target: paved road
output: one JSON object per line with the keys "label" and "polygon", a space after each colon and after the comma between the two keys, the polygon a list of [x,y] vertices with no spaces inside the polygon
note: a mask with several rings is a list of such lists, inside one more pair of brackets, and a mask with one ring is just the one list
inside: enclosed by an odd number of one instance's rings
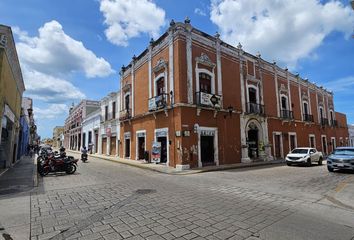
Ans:
{"label": "paved road", "polygon": [[324,166],[314,166],[310,168],[280,166],[265,168],[256,168],[205,173],[179,176],[162,174],[102,160],[91,158],[88,163],[79,163],[78,173],[71,175],[52,175],[45,177],[40,181],[38,190],[31,195],[31,239],[250,239],[354,239],[354,211],[334,204],[327,199],[326,195],[335,190],[344,181],[354,175],[345,173],[328,173]]}

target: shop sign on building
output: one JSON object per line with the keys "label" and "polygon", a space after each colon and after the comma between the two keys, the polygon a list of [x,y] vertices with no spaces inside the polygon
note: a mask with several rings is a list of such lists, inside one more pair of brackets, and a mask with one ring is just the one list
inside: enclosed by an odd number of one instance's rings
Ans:
{"label": "shop sign on building", "polygon": [[151,151],[152,158],[152,162],[157,163],[161,162],[160,161],[161,155],[161,142],[153,142],[152,147],[152,153]]}

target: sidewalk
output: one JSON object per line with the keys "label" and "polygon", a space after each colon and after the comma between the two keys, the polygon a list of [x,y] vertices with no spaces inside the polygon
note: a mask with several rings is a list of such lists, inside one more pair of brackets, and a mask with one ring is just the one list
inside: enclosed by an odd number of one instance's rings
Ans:
{"label": "sidewalk", "polygon": [[36,171],[33,158],[27,157],[25,156],[13,167],[9,169],[0,176],[0,236],[5,236],[2,234],[8,234],[6,239],[30,239],[30,192],[35,186],[35,180]]}
{"label": "sidewalk", "polygon": [[[109,161],[115,162],[132,166],[140,168],[158,172],[167,174],[182,175],[195,174],[204,172],[217,171],[233,169],[244,168],[263,166],[271,165],[276,164],[281,164],[285,163],[284,160],[278,160],[263,162],[240,163],[224,165],[216,166],[209,166],[201,168],[195,168],[187,170],[178,170],[174,168],[162,164],[148,163],[144,162],[146,161],[124,159],[116,157],[106,156],[95,154],[89,154],[89,157],[93,157]],[[66,151],[72,153],[80,155],[80,152],[71,150]]]}

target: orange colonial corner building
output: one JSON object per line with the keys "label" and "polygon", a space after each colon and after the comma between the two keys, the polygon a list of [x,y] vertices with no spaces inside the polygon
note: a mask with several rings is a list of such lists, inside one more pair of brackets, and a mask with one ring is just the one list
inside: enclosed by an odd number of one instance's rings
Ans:
{"label": "orange colonial corner building", "polygon": [[260,53],[255,56],[243,51],[241,44],[234,47],[220,40],[219,34],[212,36],[192,27],[188,18],[183,23],[171,21],[169,29],[156,41],[152,40],[146,50],[132,60],[127,67],[122,67],[120,74],[120,140],[119,149],[120,157],[133,160],[144,159],[146,150],[150,153],[154,142],[159,142],[161,150],[160,162],[180,170],[199,167],[255,161],[267,161],[284,157],[288,151],[298,146],[313,146],[327,154],[336,146],[348,144],[348,130],[345,115],[334,111],[333,93],[306,80],[261,58]]}

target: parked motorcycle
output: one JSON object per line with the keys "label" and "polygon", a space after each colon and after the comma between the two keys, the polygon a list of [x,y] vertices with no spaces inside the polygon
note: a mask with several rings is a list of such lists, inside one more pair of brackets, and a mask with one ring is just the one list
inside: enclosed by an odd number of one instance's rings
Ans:
{"label": "parked motorcycle", "polygon": [[70,156],[66,156],[65,149],[65,147],[63,151],[63,149],[61,149],[60,154],[54,152],[46,151],[41,155],[39,161],[37,158],[38,164],[38,171],[41,176],[46,176],[48,173],[53,172],[65,172],[68,174],[72,174],[76,171],[77,167],[77,163],[78,159],[74,159],[74,157]]}

